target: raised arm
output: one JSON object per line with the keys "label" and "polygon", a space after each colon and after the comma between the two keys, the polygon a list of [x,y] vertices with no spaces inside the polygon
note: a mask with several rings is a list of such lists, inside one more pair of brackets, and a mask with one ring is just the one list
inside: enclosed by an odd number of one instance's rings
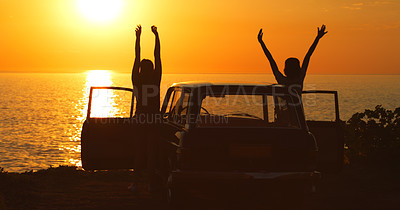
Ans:
{"label": "raised arm", "polygon": [[154,51],[155,61],[155,72],[159,83],[160,81],[161,83],[162,68],[161,64],[160,51],[160,42],[159,35],[157,29],[157,27],[153,25],[151,28],[151,29],[155,36],[155,47]]}
{"label": "raised arm", "polygon": [[141,28],[142,30],[141,25],[138,25],[135,30],[136,37],[135,48],[135,58],[133,67],[132,72],[132,83],[134,86],[136,80],[138,79],[140,62],[140,44]]}
{"label": "raised arm", "polygon": [[307,53],[303,61],[301,69],[302,73],[302,75],[303,79],[306,75],[307,69],[309,64],[310,58],[314,51],[320,39],[327,33],[325,24],[324,26],[323,24],[321,28],[318,27],[318,32],[316,37],[313,43]]}
{"label": "raised arm", "polygon": [[269,61],[272,71],[278,83],[282,83],[281,82],[284,77],[282,73],[279,70],[276,63],[271,54],[267,48],[265,44],[262,39],[263,33],[261,28],[258,35],[258,40],[261,45],[262,49],[263,49],[264,53]]}

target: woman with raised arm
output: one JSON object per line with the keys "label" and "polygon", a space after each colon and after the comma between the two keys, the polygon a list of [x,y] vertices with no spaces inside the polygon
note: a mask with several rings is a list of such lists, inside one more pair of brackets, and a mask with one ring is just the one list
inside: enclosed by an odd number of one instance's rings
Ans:
{"label": "woman with raised arm", "polygon": [[148,173],[150,188],[151,191],[159,187],[155,185],[157,177],[155,171],[158,164],[159,148],[158,142],[159,138],[157,135],[158,131],[158,125],[161,121],[160,110],[160,86],[162,71],[160,53],[160,42],[158,32],[156,26],[152,26],[151,29],[155,36],[155,48],[154,52],[155,60],[155,66],[152,61],[147,59],[140,60],[140,40],[142,29],[141,25],[138,25],[135,30],[136,35],[135,52],[135,58],[132,73],[132,82],[136,99],[136,110],[134,120],[138,125],[138,129],[136,133],[133,134],[135,139],[135,146],[134,150],[135,154],[134,175],[134,183],[128,188],[133,191],[137,191],[137,184],[139,181],[144,169],[147,169]]}
{"label": "woman with raised arm", "polygon": [[143,117],[139,115],[146,115],[150,114],[153,117],[160,112],[160,86],[162,71],[160,53],[160,42],[158,32],[156,26],[152,26],[151,29],[155,36],[155,48],[154,52],[155,60],[155,66],[151,60],[147,59],[140,60],[140,38],[142,29],[140,24],[138,25],[135,31],[136,33],[135,58],[132,73],[132,80],[133,86],[136,92],[137,101],[136,110],[136,115],[139,117]]}
{"label": "woman with raised arm", "polygon": [[320,29],[318,26],[318,32],[316,37],[313,43],[307,53],[300,68],[300,61],[296,58],[288,58],[285,62],[284,75],[280,72],[275,61],[266,46],[262,39],[263,35],[262,29],[260,29],[258,36],[258,41],[259,41],[266,56],[269,61],[271,67],[274,75],[278,83],[278,84],[282,84],[288,86],[292,94],[294,89],[297,93],[301,94],[303,87],[304,78],[305,78],[310,59],[310,58],[316,47],[320,39],[327,33],[325,24]]}

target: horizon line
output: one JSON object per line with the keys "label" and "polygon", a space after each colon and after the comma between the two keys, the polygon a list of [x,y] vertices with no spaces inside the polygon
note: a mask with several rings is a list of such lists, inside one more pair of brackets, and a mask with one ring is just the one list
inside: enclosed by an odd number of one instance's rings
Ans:
{"label": "horizon line", "polygon": [[[19,71],[0,71],[1,74],[50,74],[80,74],[85,73],[93,70],[86,70],[88,71],[70,72],[41,72],[37,71],[33,72]],[[371,73],[360,74],[354,73],[344,74],[324,73],[306,73],[309,75],[400,75],[400,73],[386,73],[388,74],[382,73],[375,73],[377,74]],[[242,72],[236,73],[213,72],[211,73],[162,73],[165,74],[214,74],[249,74],[247,75],[256,74],[264,74],[271,75],[274,73],[252,73],[248,72],[240,73]],[[131,72],[119,72],[111,70],[103,70],[106,71],[111,71],[112,73],[121,74],[131,74]]]}

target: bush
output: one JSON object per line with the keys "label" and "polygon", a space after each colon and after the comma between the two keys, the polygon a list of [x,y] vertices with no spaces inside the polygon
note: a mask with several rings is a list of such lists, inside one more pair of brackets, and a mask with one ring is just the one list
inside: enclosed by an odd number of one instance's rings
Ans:
{"label": "bush", "polygon": [[0,174],[7,174],[8,172],[3,169],[5,168],[0,167]]}
{"label": "bush", "polygon": [[356,113],[345,123],[345,142],[348,149],[346,152],[351,159],[363,159],[373,161],[384,161],[387,163],[393,163],[400,160],[400,107],[395,109],[394,111],[384,109],[381,105],[377,105],[374,110],[366,110],[362,113]]}

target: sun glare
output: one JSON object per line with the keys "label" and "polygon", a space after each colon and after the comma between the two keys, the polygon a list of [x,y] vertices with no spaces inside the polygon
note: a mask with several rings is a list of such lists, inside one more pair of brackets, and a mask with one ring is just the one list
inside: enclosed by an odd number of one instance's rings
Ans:
{"label": "sun glare", "polygon": [[111,78],[112,72],[107,70],[91,70],[87,72],[87,88],[89,88],[92,86],[110,86],[113,84],[111,80]]}
{"label": "sun glare", "polygon": [[[93,91],[92,99],[91,116],[94,117],[106,117],[113,116],[116,111],[115,104],[114,100],[115,96],[112,91],[108,90],[101,90],[97,89]],[[111,78],[112,72],[105,70],[92,70],[87,72],[86,90],[87,89],[85,97],[89,96],[90,87],[99,86],[112,86],[113,84]],[[86,106],[84,112],[87,112]]]}
{"label": "sun glare", "polygon": [[88,18],[94,21],[102,22],[103,21],[108,21],[113,19],[117,17],[117,15],[121,12],[122,6],[122,0],[78,0],[78,4],[79,8],[83,15],[84,15]]}

